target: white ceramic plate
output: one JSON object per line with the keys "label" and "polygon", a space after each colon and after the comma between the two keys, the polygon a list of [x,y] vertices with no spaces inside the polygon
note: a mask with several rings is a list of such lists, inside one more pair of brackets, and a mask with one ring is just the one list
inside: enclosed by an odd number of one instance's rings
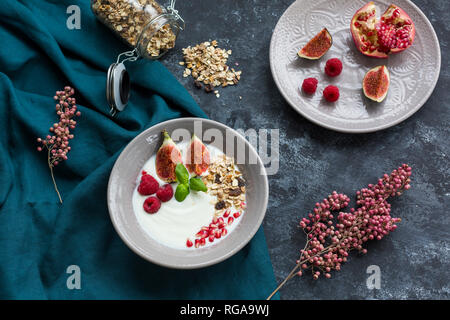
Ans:
{"label": "white ceramic plate", "polygon": [[[369,1],[327,0],[298,0],[287,9],[278,22],[272,36],[270,48],[270,62],[273,78],[283,96],[294,109],[308,119],[323,127],[342,132],[358,133],[378,131],[392,126],[406,119],[417,111],[424,104],[431,94],[439,77],[441,59],[439,43],[435,32],[430,22],[418,7],[408,0],[395,0],[395,4],[407,12],[415,24],[416,36],[413,45],[401,53],[393,54],[387,59],[379,59],[366,57],[357,50],[352,39],[349,26],[354,13]],[[387,98],[381,103],[372,102],[363,96],[361,83],[366,71],[380,64],[386,64],[391,74],[391,82]],[[312,61],[297,57],[297,51],[324,27],[329,30],[333,38],[333,46],[320,60]],[[324,67],[327,60],[335,56],[343,62],[343,71],[338,77],[330,78],[324,72]],[[322,99],[322,91],[329,83],[338,86],[340,90],[340,99],[335,103],[329,103]],[[304,79],[312,76],[319,80],[318,89],[312,97],[301,93],[301,85]],[[381,0],[375,2],[382,14],[392,2]]]}

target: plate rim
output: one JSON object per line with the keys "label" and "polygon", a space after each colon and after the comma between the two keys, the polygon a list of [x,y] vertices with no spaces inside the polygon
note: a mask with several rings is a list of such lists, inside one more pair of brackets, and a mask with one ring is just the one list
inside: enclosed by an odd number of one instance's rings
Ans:
{"label": "plate rim", "polygon": [[438,71],[432,82],[433,84],[431,88],[427,94],[423,96],[421,100],[416,105],[416,106],[400,117],[391,122],[373,127],[360,129],[344,128],[327,124],[309,115],[303,111],[301,106],[297,106],[294,101],[292,101],[284,90],[279,81],[273,65],[273,52],[275,44],[275,40],[274,36],[275,32],[279,26],[281,20],[289,9],[299,1],[309,1],[307,0],[295,0],[283,13],[278,20],[272,33],[269,49],[269,61],[272,77],[279,91],[283,97],[294,110],[308,120],[318,125],[327,129],[343,133],[368,133],[380,131],[394,126],[404,121],[421,109],[423,105],[427,102],[429,98],[433,93],[439,79],[441,68],[441,50],[439,40],[433,26],[427,17],[417,5],[410,0],[403,0],[415,8],[415,9],[424,20],[427,25],[432,29],[432,38],[437,45],[438,53],[437,59],[438,65]]}
{"label": "plate rim", "polygon": [[[267,212],[269,197],[269,186],[267,172],[263,162],[255,148],[249,143],[247,139],[234,129],[224,124],[217,121],[205,118],[189,117],[181,117],[179,118],[171,119],[157,123],[146,129],[129,141],[116,160],[111,171],[108,181],[107,190],[107,203],[110,219],[116,232],[124,243],[136,254],[142,258],[156,265],[173,269],[198,269],[214,265],[230,258],[238,252],[250,242],[258,231],[261,226]],[[264,197],[263,209],[256,223],[252,227],[243,241],[223,255],[219,257],[203,263],[179,264],[166,263],[161,261],[158,261],[146,255],[133,244],[129,240],[121,230],[118,222],[112,212],[111,186],[111,182],[115,173],[117,172],[119,162],[125,157],[126,153],[131,147],[132,143],[152,129],[156,126],[160,126],[168,123],[187,120],[190,121],[205,121],[232,131],[235,134],[243,139],[250,150],[256,154],[258,160],[257,163],[262,172],[264,187],[266,191]]]}

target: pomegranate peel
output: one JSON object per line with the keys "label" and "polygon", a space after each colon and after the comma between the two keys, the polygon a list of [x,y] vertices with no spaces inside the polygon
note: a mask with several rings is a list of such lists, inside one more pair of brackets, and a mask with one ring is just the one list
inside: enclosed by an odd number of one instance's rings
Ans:
{"label": "pomegranate peel", "polygon": [[389,72],[386,66],[382,65],[383,66],[378,66],[368,71],[365,76],[363,80],[363,91],[365,96],[373,101],[380,102],[384,100],[387,94],[389,87],[390,81],[390,77]]}
{"label": "pomegranate peel", "polygon": [[332,39],[331,35],[325,27],[320,32],[313,37],[298,53],[299,57],[308,59],[312,60],[316,60],[320,58],[329,50],[332,45]]}

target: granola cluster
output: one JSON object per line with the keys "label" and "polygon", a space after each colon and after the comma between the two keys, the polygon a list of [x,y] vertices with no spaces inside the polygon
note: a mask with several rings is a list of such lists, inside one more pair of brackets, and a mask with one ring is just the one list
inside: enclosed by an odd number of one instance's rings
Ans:
{"label": "granola cluster", "polygon": [[155,0],[95,0],[92,4],[92,9],[99,19],[115,31],[127,42],[132,46],[135,47],[143,30],[142,38],[145,40],[140,43],[148,43],[145,49],[148,55],[152,57],[158,57],[162,52],[175,47],[176,36],[170,26],[166,24],[159,29],[155,34],[155,30],[150,27],[145,29],[150,20],[163,12],[163,10]]}
{"label": "granola cluster", "polygon": [[[213,91],[215,87],[221,86],[224,87],[237,84],[240,79],[242,72],[229,67],[226,62],[233,51],[219,48],[216,40],[209,42],[204,42],[193,47],[190,46],[183,49],[184,60],[178,64],[185,66],[183,77],[188,77],[190,74],[195,80],[195,85],[199,88],[201,88],[201,83],[205,84],[205,91],[209,92]],[[213,92],[218,96],[218,91],[217,90]]]}
{"label": "granola cluster", "polygon": [[215,204],[216,215],[221,215],[226,210],[234,206],[234,208],[240,211],[245,208],[246,191],[245,182],[240,171],[235,164],[233,159],[224,155],[219,157],[209,165],[209,174],[203,178],[205,184],[208,188],[211,195],[216,196],[217,201]]}

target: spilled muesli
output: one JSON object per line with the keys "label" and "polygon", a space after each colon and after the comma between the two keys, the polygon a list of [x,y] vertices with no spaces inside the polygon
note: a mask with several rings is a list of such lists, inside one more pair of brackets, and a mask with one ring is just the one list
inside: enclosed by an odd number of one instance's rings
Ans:
{"label": "spilled muesli", "polygon": [[232,50],[227,50],[219,48],[216,39],[210,42],[208,41],[192,46],[183,49],[184,61],[179,62],[180,65],[186,67],[183,73],[183,77],[187,77],[192,76],[194,79],[194,85],[201,90],[203,82],[205,92],[214,92],[214,93],[218,99],[220,95],[219,90],[214,90],[215,87],[225,87],[231,85],[236,85],[239,81],[241,77],[242,71],[237,71],[227,65],[228,58],[232,54]]}

